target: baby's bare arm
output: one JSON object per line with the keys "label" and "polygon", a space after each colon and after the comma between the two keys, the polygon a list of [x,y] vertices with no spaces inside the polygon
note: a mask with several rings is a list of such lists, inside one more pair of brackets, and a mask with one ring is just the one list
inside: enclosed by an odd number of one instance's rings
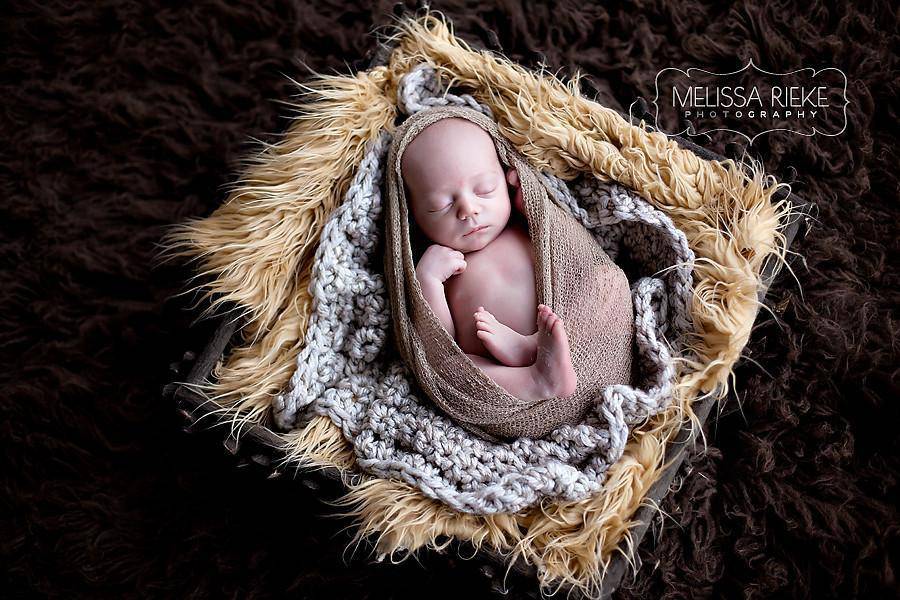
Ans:
{"label": "baby's bare arm", "polygon": [[464,271],[467,266],[462,253],[447,247],[436,244],[432,244],[424,253],[416,268],[416,276],[419,282],[424,297],[448,333],[455,339],[455,329],[452,317],[446,297],[444,282],[451,277]]}
{"label": "baby's bare arm", "polygon": [[435,279],[430,279],[426,278],[424,281],[420,279],[420,284],[424,297],[441,323],[451,336],[455,339],[455,327],[446,297],[445,290],[443,284]]}

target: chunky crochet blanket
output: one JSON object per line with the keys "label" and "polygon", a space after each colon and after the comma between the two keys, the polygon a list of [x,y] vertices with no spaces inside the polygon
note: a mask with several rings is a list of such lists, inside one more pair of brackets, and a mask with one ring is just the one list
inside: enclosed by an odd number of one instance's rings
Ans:
{"label": "chunky crochet blanket", "polygon": [[[544,172],[539,175],[552,198],[588,229],[610,257],[628,273],[634,302],[636,358],[635,386],[615,385],[605,388],[582,424],[561,426],[539,440],[525,437],[509,442],[492,442],[474,435],[441,414],[420,393],[410,372],[390,344],[391,317],[379,249],[382,237],[382,185],[386,154],[392,136],[387,130],[371,143],[341,206],[333,212],[322,233],[311,280],[313,306],[297,368],[286,391],[273,399],[274,423],[284,431],[302,427],[316,414],[331,418],[354,447],[359,467],[380,477],[401,479],[457,510],[477,514],[518,512],[547,497],[575,502],[601,490],[606,472],[622,455],[631,428],[665,408],[671,399],[675,370],[672,356],[683,348],[683,334],[690,330],[691,275],[694,257],[684,236],[667,216],[624,187],[586,176],[567,183]],[[408,72],[398,91],[398,107],[407,115],[430,106],[453,104],[471,106],[492,118],[490,110],[467,95],[457,96],[442,89],[434,72],[424,64]]]}

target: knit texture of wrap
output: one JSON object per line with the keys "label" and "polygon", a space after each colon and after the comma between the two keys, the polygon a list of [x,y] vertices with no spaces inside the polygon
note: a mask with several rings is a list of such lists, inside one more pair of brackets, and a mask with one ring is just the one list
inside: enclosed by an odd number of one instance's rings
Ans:
{"label": "knit texture of wrap", "polygon": [[[634,319],[628,278],[581,223],[552,200],[534,168],[503,136],[494,122],[482,113],[464,106],[437,106],[412,114],[396,131],[386,160],[387,185],[385,247],[385,271],[397,346],[423,390],[436,405],[465,428],[488,439],[528,437],[539,438],[565,423],[574,425],[582,421],[608,385],[631,385]],[[418,226],[411,220],[401,170],[402,154],[414,138],[427,127],[446,118],[466,119],[482,128],[491,137],[501,163],[518,171],[533,252],[537,302],[548,305],[562,320],[569,340],[572,362],[578,381],[574,394],[527,401],[516,398],[499,385],[472,361],[441,323],[423,295],[415,271],[410,229]]]}

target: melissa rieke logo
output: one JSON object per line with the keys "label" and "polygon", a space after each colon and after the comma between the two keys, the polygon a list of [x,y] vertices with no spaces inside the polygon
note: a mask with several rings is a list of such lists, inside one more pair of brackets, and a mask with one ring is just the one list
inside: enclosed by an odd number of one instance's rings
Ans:
{"label": "melissa rieke logo", "polygon": [[[805,136],[819,135],[832,136],[841,134],[847,127],[846,107],[849,103],[846,96],[847,79],[842,70],[833,67],[818,69],[808,67],[784,73],[774,73],[758,68],[751,59],[745,67],[733,72],[720,74],[696,67],[681,69],[672,67],[661,70],[656,76],[654,97],[651,110],[656,129],[694,136],[720,131],[736,133],[747,139],[751,145],[761,135],[777,131],[786,131]],[[642,116],[633,114],[635,103],[630,108],[633,118]]]}

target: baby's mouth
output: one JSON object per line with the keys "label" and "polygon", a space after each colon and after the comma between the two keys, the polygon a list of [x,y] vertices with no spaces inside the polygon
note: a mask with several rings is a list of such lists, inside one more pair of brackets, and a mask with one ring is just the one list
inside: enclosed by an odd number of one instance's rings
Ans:
{"label": "baby's mouth", "polygon": [[464,235],[464,237],[466,237],[470,235],[478,232],[488,227],[488,225],[481,225],[474,228]]}

